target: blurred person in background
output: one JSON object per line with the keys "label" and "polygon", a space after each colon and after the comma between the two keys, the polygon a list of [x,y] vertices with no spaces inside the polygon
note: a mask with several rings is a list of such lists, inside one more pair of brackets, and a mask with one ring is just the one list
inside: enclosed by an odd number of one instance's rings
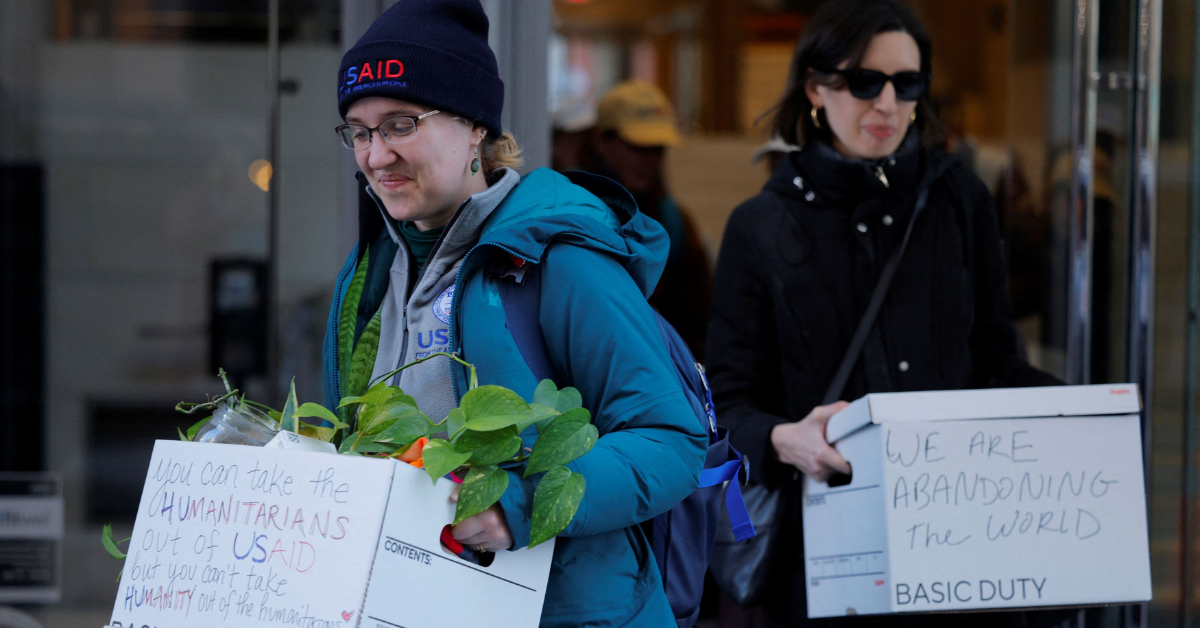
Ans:
{"label": "blurred person in background", "polygon": [[[774,112],[773,131],[785,142],[803,147],[782,159],[761,193],[738,207],[728,222],[717,263],[707,362],[718,414],[734,445],[750,459],[751,481],[780,488],[779,543],[775,547],[765,611],[769,626],[935,626],[959,624],[960,616],[911,615],[808,620],[800,513],[800,472],[821,483],[852,468],[825,439],[825,424],[846,402],[822,405],[824,398],[854,400],[868,393],[1060,384],[1027,364],[1018,354],[1017,337],[1010,320],[1004,261],[993,202],[987,188],[959,158],[945,153],[942,127],[928,104],[931,41],[912,13],[897,0],[832,0],[810,19],[795,50],[786,91]],[[911,235],[885,300],[847,381],[840,389],[833,381],[885,267],[911,227]],[[1024,626],[1033,613],[979,613],[971,616],[973,626]],[[917,197],[927,189],[927,204],[913,222]]]}
{"label": "blurred person in background", "polygon": [[693,221],[669,193],[664,174],[665,149],[679,144],[680,138],[673,109],[664,93],[654,85],[641,81],[627,81],[612,88],[599,102],[593,147],[598,158],[594,172],[615,179],[633,195],[640,210],[663,225],[670,238],[670,251],[666,269],[649,303],[680,333],[698,361],[704,362],[706,335],[712,279],[708,256]]}
{"label": "blurred person in background", "polygon": [[575,170],[588,171],[593,169],[595,159],[591,141],[596,120],[596,109],[590,102],[579,100],[570,100],[557,108],[552,114],[552,123],[551,166],[555,171],[563,172]]}
{"label": "blurred person in background", "polygon": [[750,161],[752,164],[762,161],[766,164],[768,174],[773,173],[778,166],[779,162],[790,153],[799,150],[800,147],[787,143],[778,136],[774,136],[769,140],[758,147],[752,155]]}

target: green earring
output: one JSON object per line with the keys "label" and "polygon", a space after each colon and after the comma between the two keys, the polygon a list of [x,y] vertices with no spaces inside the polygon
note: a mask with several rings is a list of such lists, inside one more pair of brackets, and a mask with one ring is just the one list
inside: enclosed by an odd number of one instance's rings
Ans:
{"label": "green earring", "polygon": [[473,176],[478,173],[481,167],[481,163],[478,154],[478,149],[477,146],[474,150],[474,158],[470,165],[470,169]]}

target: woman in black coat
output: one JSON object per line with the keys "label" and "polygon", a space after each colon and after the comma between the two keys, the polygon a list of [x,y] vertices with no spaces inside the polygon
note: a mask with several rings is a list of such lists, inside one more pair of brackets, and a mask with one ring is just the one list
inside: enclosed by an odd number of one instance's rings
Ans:
{"label": "woman in black coat", "polygon": [[[751,460],[751,480],[785,487],[785,534],[792,546],[779,548],[772,581],[776,587],[766,602],[769,624],[783,626],[807,624],[799,519],[797,470],[824,482],[835,472],[850,473],[850,466],[824,439],[825,424],[846,402],[820,406],[888,259],[904,237],[920,188],[930,190],[883,306],[840,397],[850,401],[868,393],[1055,384],[1057,380],[1030,367],[1018,354],[1018,337],[1010,321],[1005,266],[995,212],[987,187],[964,165],[941,149],[940,126],[928,105],[930,41],[913,14],[894,0],[833,0],[816,13],[803,33],[793,59],[788,88],[776,111],[773,130],[786,141],[804,147],[781,161],[761,193],[737,207],[728,223],[717,264],[709,336],[708,367],[718,413],[735,446]],[[992,618],[1007,624],[1023,616],[1010,614]],[[913,622],[894,618],[872,622]]]}

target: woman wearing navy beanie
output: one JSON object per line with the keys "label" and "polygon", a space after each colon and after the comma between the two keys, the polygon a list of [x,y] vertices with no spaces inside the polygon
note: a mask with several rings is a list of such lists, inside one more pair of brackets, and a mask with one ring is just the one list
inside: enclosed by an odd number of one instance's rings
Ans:
{"label": "woman wearing navy beanie", "polygon": [[[344,57],[338,74],[339,136],[359,165],[359,242],[338,277],[324,348],[326,404],[330,407],[363,383],[348,381],[350,358],[372,360],[375,377],[435,352],[456,352],[477,367],[480,383],[506,386],[530,401],[538,382],[512,335],[499,302],[503,282],[535,275],[540,283],[538,321],[554,383],[578,388],[601,436],[593,449],[568,466],[586,479],[586,493],[574,519],[557,540],[543,609],[542,626],[667,626],[675,624],[649,544],[638,524],[672,508],[695,489],[708,443],[683,392],[647,301],[665,265],[670,243],[662,227],[640,213],[620,186],[595,178],[573,180],[544,168],[519,176],[520,147],[502,128],[503,84],[487,42],[488,20],[477,0],[400,0],[376,21]],[[523,480],[520,466],[509,469],[509,488],[497,504],[453,528],[453,536],[465,545],[488,551],[519,551],[529,544],[532,498],[541,476]],[[467,387],[467,372],[445,360],[429,360],[399,373],[393,380],[436,422],[457,406]],[[538,438],[533,426],[522,435],[527,447]],[[350,281],[361,267],[365,281]],[[363,334],[368,325],[380,333]]]}

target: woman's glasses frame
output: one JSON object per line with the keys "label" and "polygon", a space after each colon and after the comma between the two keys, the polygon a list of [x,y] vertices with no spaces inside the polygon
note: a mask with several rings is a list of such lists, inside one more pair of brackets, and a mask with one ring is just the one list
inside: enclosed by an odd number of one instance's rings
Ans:
{"label": "woman's glasses frame", "polygon": [[898,100],[909,101],[917,101],[927,92],[931,77],[929,73],[916,71],[905,71],[890,75],[879,71],[860,68],[840,69],[816,70],[820,73],[836,75],[843,77],[852,96],[861,100],[871,100],[878,97],[886,83],[891,82],[893,86]]}
{"label": "woman's glasses frame", "polygon": [[[383,121],[379,126],[371,127],[355,124],[343,124],[335,127],[335,131],[338,135],[343,146],[348,149],[361,150],[369,147],[376,132],[389,144],[399,144],[407,142],[416,136],[418,123],[424,119],[439,113],[441,110],[434,110],[417,116],[399,116]],[[358,142],[363,138],[359,134],[360,130],[366,132],[365,142]]]}

